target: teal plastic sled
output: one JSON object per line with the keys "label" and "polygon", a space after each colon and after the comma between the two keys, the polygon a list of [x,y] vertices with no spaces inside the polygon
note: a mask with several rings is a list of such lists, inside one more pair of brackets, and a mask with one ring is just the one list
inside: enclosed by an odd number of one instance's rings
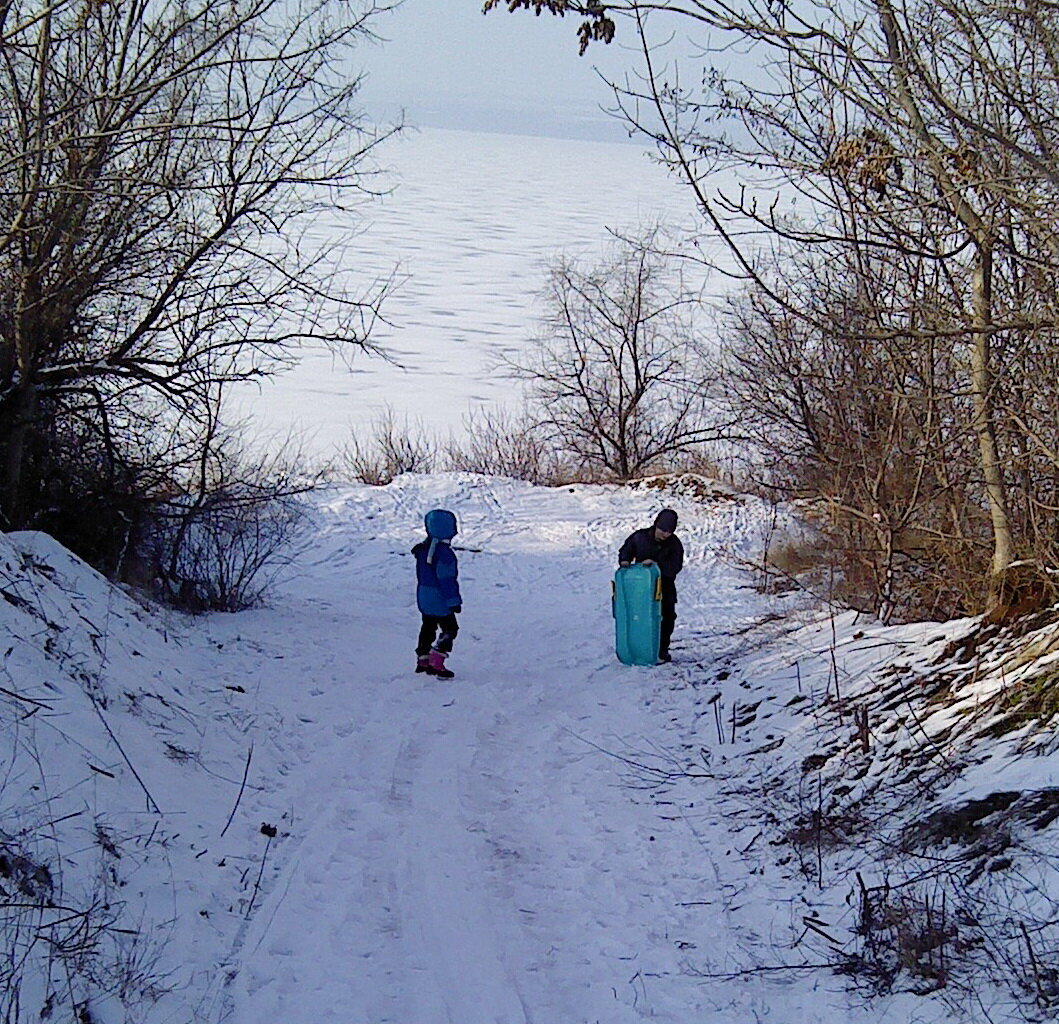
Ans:
{"label": "teal plastic sled", "polygon": [[613,612],[615,621],[616,651],[619,660],[626,665],[654,665],[658,663],[661,622],[661,588],[659,568],[655,565],[634,564],[617,570],[613,582]]}

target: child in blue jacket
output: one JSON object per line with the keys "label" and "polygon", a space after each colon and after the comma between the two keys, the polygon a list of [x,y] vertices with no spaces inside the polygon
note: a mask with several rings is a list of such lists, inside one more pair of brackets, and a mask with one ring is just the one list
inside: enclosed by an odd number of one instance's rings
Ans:
{"label": "child in blue jacket", "polygon": [[417,605],[422,615],[422,623],[417,646],[417,673],[423,672],[446,679],[454,677],[454,673],[444,665],[459,629],[456,614],[462,611],[462,600],[459,589],[457,559],[450,542],[457,532],[456,516],[450,511],[436,508],[425,515],[427,537],[411,550],[416,558],[417,584]]}

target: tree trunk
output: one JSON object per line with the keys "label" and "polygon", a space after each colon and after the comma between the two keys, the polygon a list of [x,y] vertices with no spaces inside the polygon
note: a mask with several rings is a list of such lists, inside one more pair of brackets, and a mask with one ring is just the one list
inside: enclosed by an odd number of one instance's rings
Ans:
{"label": "tree trunk", "polygon": [[29,383],[20,383],[11,388],[0,400],[0,527],[7,530],[20,528],[26,525],[23,489],[24,468],[27,449],[32,429],[39,416],[39,400],[36,387]]}
{"label": "tree trunk", "polygon": [[971,354],[971,387],[974,429],[977,437],[994,538],[992,574],[995,579],[1002,573],[1014,559],[1014,548],[1003,472],[998,452],[993,404],[990,349],[991,339],[989,328],[992,317],[992,253],[988,243],[977,247],[977,260],[972,279],[973,327]]}
{"label": "tree trunk", "polygon": [[1014,559],[1014,547],[1003,472],[998,452],[992,390],[991,352],[993,248],[991,227],[953,179],[943,157],[946,148],[931,131],[921,113],[909,77],[909,64],[912,59],[906,52],[895,14],[889,0],[875,0],[897,88],[897,99],[908,117],[910,128],[926,154],[934,175],[954,215],[963,226],[975,247],[976,261],[972,276],[971,390],[973,409],[973,428],[977,438],[994,539],[992,578],[994,584]]}

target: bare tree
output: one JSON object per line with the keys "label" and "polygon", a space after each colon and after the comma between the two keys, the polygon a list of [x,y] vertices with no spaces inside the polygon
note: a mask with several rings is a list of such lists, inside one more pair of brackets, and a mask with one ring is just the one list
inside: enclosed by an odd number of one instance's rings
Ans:
{"label": "bare tree", "polygon": [[354,195],[370,187],[369,153],[382,136],[364,127],[354,105],[360,79],[349,71],[350,50],[370,33],[371,18],[388,3],[315,0],[235,0],[221,6],[201,0],[174,5],[148,0],[117,4],[6,0],[0,5],[0,515],[6,527],[30,524],[43,499],[34,454],[55,423],[74,417],[91,424],[103,450],[116,459],[131,422],[176,434],[207,419],[211,387],[272,372],[305,339],[365,348],[385,283],[362,297],[349,294],[341,248],[314,241],[313,228],[343,223]]}
{"label": "bare tree", "polygon": [[[776,239],[832,253],[842,245],[877,263],[893,252],[936,261],[949,313],[943,326],[863,324],[866,343],[931,331],[963,361],[980,499],[989,514],[992,538],[991,575],[995,583],[1026,546],[1012,514],[1009,486],[1015,436],[999,403],[1017,382],[1026,357],[1056,332],[1055,310],[1027,297],[1054,292],[1056,273],[1057,150],[1054,112],[1059,93],[1055,12],[1039,5],[1024,8],[982,0],[767,4],[754,0],[567,2],[507,1],[507,8],[581,14],[580,42],[611,38],[628,28],[640,47],[644,75],[614,85],[620,115],[655,142],[662,158],[685,178],[710,229],[727,243],[749,281],[766,292],[771,286],[761,260]],[[679,61],[669,59],[658,26],[698,34],[699,55],[685,85]],[[736,171],[742,186],[728,193],[713,190],[711,175],[719,166]],[[778,188],[802,200],[803,218],[793,221],[775,198]],[[762,234],[748,245],[748,224]]]}
{"label": "bare tree", "polygon": [[580,260],[562,257],[551,268],[544,297],[546,311],[529,357],[507,361],[510,371],[528,384],[531,413],[553,440],[560,458],[568,455],[591,471],[626,480],[663,464],[667,458],[717,437],[718,427],[711,420],[692,314],[698,300],[656,248],[653,234],[642,240],[619,242],[599,265],[587,268]]}
{"label": "bare tree", "polygon": [[[952,359],[951,346],[928,331],[868,340],[870,325],[915,323],[943,328],[947,313],[936,305],[939,271],[935,261],[895,255],[888,262],[855,260],[851,251],[824,254],[811,249],[780,259],[769,282],[782,303],[756,287],[731,297],[724,321],[726,340],[724,379],[740,435],[764,471],[764,482],[785,497],[823,498],[830,513],[829,542],[843,568],[844,598],[883,617],[946,616],[971,613],[981,599],[980,553],[990,547],[988,512],[975,499],[974,444],[966,425],[972,415],[960,366]],[[787,308],[793,304],[813,315],[793,316]]]}

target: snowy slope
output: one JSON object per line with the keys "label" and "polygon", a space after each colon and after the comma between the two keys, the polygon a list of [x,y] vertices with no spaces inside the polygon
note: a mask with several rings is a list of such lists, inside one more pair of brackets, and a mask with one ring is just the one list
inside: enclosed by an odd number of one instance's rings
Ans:
{"label": "snowy slope", "polygon": [[[57,892],[25,892],[41,920],[59,920],[62,907],[105,905],[125,946],[102,981],[86,969],[58,999],[84,1006],[88,1021],[346,1022],[352,1024],[568,1024],[922,1021],[994,1019],[1045,1005],[1029,996],[1020,1009],[1000,987],[985,985],[972,1002],[954,980],[933,994],[916,962],[887,982],[877,933],[864,930],[863,897],[883,910],[882,882],[935,856],[948,837],[912,840],[905,828],[944,807],[1009,786],[1046,791],[1055,759],[1020,732],[982,745],[981,731],[948,729],[946,741],[961,767],[930,773],[921,721],[936,745],[954,706],[990,692],[989,672],[945,674],[946,700],[932,692],[935,726],[915,689],[943,648],[968,644],[975,622],[884,629],[847,613],[832,617],[795,594],[763,595],[752,562],[786,522],[763,503],[690,478],[667,486],[546,488],[466,474],[402,477],[387,487],[339,486],[322,493],[287,576],[264,609],[192,620],[142,608],[39,535],[0,536],[0,628],[10,638],[4,685],[3,848],[46,867]],[[672,666],[627,668],[614,660],[608,590],[618,544],[665,504],[678,508],[686,553]],[[455,510],[464,606],[449,682],[415,674],[414,544],[431,507]],[[1044,825],[1033,850],[1013,831],[1006,857],[1036,874],[1021,890],[1021,921],[1042,921],[1053,885]],[[37,942],[16,1020],[38,1020],[49,944]],[[1010,895],[1021,875],[979,850]],[[1035,930],[1036,951],[1045,958],[1049,933]],[[857,731],[859,708],[868,710],[866,744]],[[950,857],[962,879],[973,862]]]}
{"label": "snowy slope", "polygon": [[183,623],[139,605],[42,534],[0,535],[0,629],[4,638],[0,796],[0,937],[9,957],[3,970],[3,1010],[15,1020],[38,1020],[50,1010],[67,1019],[72,1004],[86,1021],[142,1019],[122,1008],[154,1003],[167,990],[160,1019],[193,1019],[212,972],[208,961],[192,963],[188,954],[210,940],[189,908],[212,904],[202,861],[224,822],[222,806],[233,799],[231,745],[245,718],[237,709],[225,713],[226,695],[212,677],[213,653],[202,639],[182,632]]}

